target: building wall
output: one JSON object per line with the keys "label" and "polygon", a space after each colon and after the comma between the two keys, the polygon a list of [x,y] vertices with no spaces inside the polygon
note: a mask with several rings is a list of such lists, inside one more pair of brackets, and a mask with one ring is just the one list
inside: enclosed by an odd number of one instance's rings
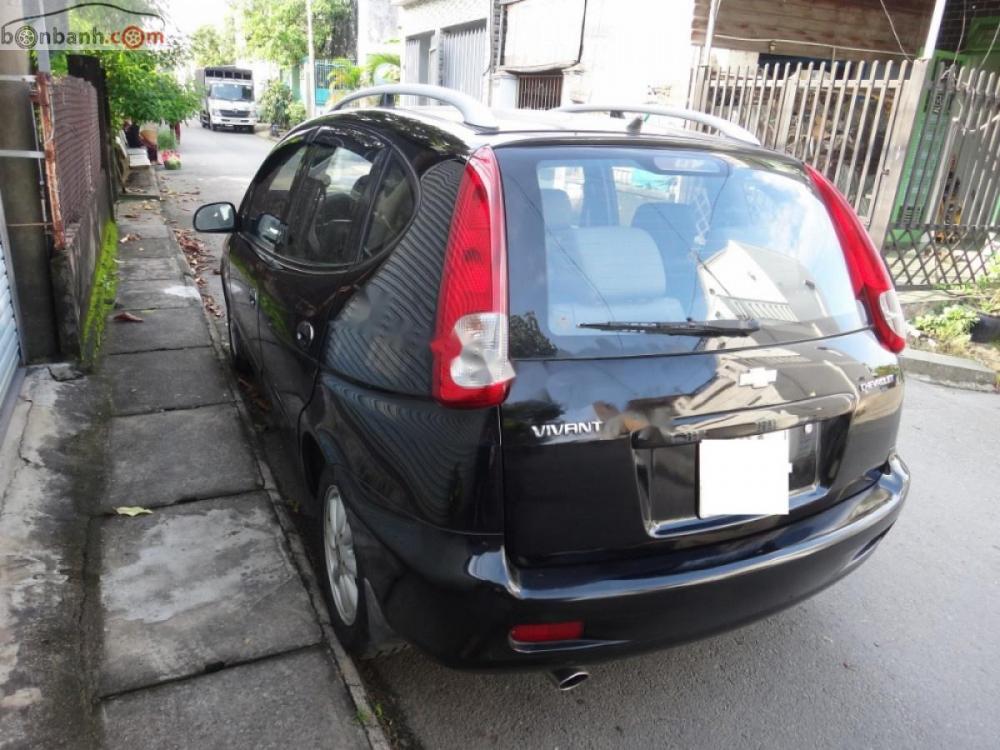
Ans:
{"label": "building wall", "polygon": [[358,9],[357,60],[363,65],[369,55],[378,52],[390,52],[399,53],[401,34],[399,9],[389,0],[359,0]]}
{"label": "building wall", "polygon": [[584,28],[583,55],[579,65],[567,70],[563,88],[563,103],[577,102],[584,103],[610,102],[643,103],[654,102],[681,106],[685,103],[690,76],[693,52],[690,34],[695,0],[588,0]]}
{"label": "building wall", "polygon": [[[19,321],[24,347],[23,355],[26,362],[50,360],[59,356],[59,350],[49,265],[49,245],[42,212],[42,197],[39,187],[39,165],[35,159],[0,157],[0,191],[3,201],[10,245],[11,268],[19,305]],[[35,150],[34,117],[28,86],[9,83],[0,84],[0,109],[3,113],[3,124],[0,128],[0,149]],[[26,51],[0,51],[0,74],[25,75],[30,73],[30,58]]]}
{"label": "building wall", "polygon": [[[404,46],[402,80],[406,82],[424,82],[465,88],[467,93],[484,101],[489,99],[488,72],[491,54],[489,34],[492,23],[493,0],[404,0],[399,5],[401,12],[400,22]],[[485,39],[477,35],[470,35],[467,28],[457,29],[478,22],[486,24]],[[449,53],[453,56],[446,64],[441,55]],[[468,83],[471,78],[482,78],[478,85]],[[458,36],[453,35],[445,38],[449,30],[458,32]],[[456,77],[456,71],[465,71],[469,74]],[[449,76],[457,80],[448,81]],[[420,37],[419,44],[414,37]],[[460,78],[462,83],[455,82]]]}
{"label": "building wall", "polygon": [[490,15],[491,4],[490,0],[405,0],[399,4],[401,11],[401,23],[404,37],[435,31],[444,28],[486,19]]}

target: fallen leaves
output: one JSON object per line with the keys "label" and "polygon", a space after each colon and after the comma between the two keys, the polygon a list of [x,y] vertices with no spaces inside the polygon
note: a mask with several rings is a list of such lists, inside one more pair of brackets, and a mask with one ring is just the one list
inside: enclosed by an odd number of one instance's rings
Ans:
{"label": "fallen leaves", "polygon": [[219,273],[215,260],[203,241],[196,237],[188,230],[174,229],[175,235],[194,277],[195,283],[201,294],[204,308],[216,318],[221,318],[225,315],[222,308],[207,290],[207,281],[202,275],[210,270],[214,276]]}
{"label": "fallen leaves", "polygon": [[127,233],[119,239],[120,244],[124,244],[128,242],[135,241],[141,239],[140,235],[136,233]]}
{"label": "fallen leaves", "polygon": [[270,401],[261,393],[256,384],[243,377],[239,377],[237,382],[239,387],[243,391],[245,399],[263,413],[269,413],[272,408]]}
{"label": "fallen leaves", "polygon": [[128,311],[123,311],[115,315],[113,319],[118,322],[140,323],[145,321],[143,318]]}
{"label": "fallen leaves", "polygon": [[135,517],[141,515],[153,514],[153,510],[139,506],[120,506],[115,508],[116,514],[131,517]]}

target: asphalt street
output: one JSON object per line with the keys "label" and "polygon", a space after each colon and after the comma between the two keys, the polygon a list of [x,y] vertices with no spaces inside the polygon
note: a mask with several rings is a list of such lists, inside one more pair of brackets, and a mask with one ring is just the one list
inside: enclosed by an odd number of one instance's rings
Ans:
{"label": "asphalt street", "polygon": [[[374,663],[369,670],[376,698],[402,733],[424,748],[578,748],[591,747],[668,748],[996,748],[1000,731],[1000,469],[995,452],[1000,442],[1000,395],[953,390],[909,380],[898,450],[913,473],[912,491],[900,520],[870,560],[847,578],[805,603],[737,631],[666,651],[592,667],[592,679],[574,692],[559,694],[541,674],[478,674],[450,671],[412,650]],[[166,175],[165,185],[178,193],[169,197],[168,214],[187,227],[197,201],[238,200],[270,144],[259,136],[207,132],[196,126],[184,132],[182,171]],[[198,196],[182,195],[198,187]]]}

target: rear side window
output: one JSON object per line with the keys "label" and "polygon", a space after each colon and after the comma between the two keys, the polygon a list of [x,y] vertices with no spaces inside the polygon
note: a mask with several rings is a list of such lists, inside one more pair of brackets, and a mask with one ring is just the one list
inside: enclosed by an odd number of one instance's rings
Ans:
{"label": "rear side window", "polygon": [[[800,169],[781,159],[676,149],[594,146],[498,148],[507,218],[512,357],[615,356],[743,347],[831,335],[865,327],[830,216]],[[710,338],[590,329],[586,324],[732,320],[745,318],[757,320],[762,328],[751,336]]]}
{"label": "rear side window", "polygon": [[373,202],[373,206],[364,248],[365,258],[374,256],[392,244],[405,228],[413,215],[415,200],[414,190],[405,167],[398,156],[393,155],[387,165]]}

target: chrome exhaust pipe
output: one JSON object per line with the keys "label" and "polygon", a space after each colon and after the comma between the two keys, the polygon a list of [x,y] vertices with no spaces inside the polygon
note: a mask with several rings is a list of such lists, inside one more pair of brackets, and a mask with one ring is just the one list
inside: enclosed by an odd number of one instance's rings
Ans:
{"label": "chrome exhaust pipe", "polygon": [[589,672],[581,668],[572,667],[570,668],[561,668],[553,670],[549,673],[550,678],[558,690],[565,692],[572,690],[580,685],[590,677]]}

